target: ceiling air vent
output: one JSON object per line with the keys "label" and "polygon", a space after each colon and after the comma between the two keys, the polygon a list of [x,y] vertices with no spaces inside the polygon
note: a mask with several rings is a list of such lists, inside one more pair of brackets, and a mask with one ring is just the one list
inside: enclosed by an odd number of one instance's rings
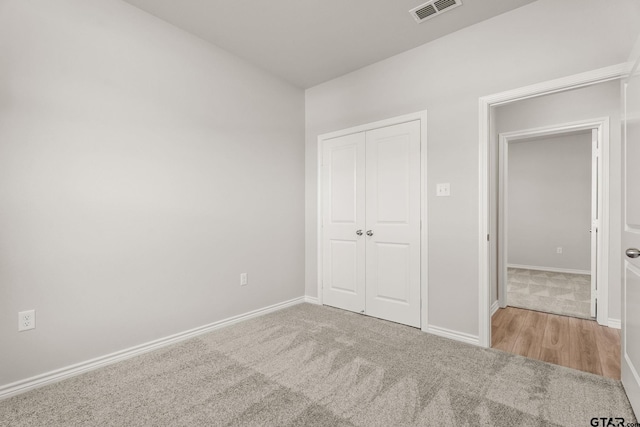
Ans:
{"label": "ceiling air vent", "polygon": [[416,21],[419,23],[423,22],[440,14],[462,5],[462,0],[432,0],[409,11]]}

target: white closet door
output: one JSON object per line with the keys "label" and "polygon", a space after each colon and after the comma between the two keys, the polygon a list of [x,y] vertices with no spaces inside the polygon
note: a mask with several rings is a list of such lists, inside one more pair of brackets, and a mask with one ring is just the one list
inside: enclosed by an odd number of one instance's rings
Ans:
{"label": "white closet door", "polygon": [[363,233],[365,225],[365,133],[358,133],[325,141],[323,145],[323,171],[322,175],[323,207],[323,304],[358,312],[365,312],[365,237]]}
{"label": "white closet door", "polygon": [[414,121],[366,132],[366,304],[366,314],[376,317],[420,328],[420,121]]}

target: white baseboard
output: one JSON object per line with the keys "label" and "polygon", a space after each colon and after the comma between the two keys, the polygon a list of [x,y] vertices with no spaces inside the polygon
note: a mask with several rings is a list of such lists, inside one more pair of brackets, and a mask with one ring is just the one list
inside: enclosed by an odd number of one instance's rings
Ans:
{"label": "white baseboard", "polygon": [[451,330],[446,328],[439,327],[431,325],[428,325],[425,332],[435,335],[470,344],[478,346],[480,345],[479,338],[478,336]]}
{"label": "white baseboard", "polygon": [[560,273],[575,274],[590,275],[592,271],[585,270],[569,269],[550,267],[531,266],[527,265],[512,264],[508,264],[507,267],[510,268],[526,269],[530,270],[543,271],[555,272]]}
{"label": "white baseboard", "polygon": [[621,319],[608,318],[608,327],[617,329],[621,329]]}
{"label": "white baseboard", "polygon": [[499,302],[497,299],[496,302],[495,300],[491,306],[490,311],[490,315],[493,316],[500,307]]}
{"label": "white baseboard", "polygon": [[8,384],[0,387],[0,400],[55,382],[90,371],[145,353],[233,324],[308,301],[306,297],[300,297],[252,311],[179,333],[93,359]]}
{"label": "white baseboard", "polygon": [[317,297],[305,296],[304,298],[304,302],[312,304],[319,305],[319,300]]}

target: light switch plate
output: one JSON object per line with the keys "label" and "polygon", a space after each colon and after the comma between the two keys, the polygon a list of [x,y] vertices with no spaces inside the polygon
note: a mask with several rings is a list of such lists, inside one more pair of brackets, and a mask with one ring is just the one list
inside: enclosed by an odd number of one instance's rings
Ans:
{"label": "light switch plate", "polygon": [[436,189],[436,195],[439,196],[450,196],[450,183],[438,183]]}

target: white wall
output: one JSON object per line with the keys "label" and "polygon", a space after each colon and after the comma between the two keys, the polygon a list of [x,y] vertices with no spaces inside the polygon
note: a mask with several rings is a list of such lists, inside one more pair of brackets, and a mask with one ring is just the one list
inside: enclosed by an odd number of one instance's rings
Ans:
{"label": "white wall", "polygon": [[[606,117],[610,118],[609,135],[609,235],[609,304],[608,317],[612,319],[620,319],[621,311],[620,301],[621,265],[621,120],[621,92],[620,81],[611,81],[605,83],[526,100],[502,106],[495,109],[495,138],[499,133],[523,130],[584,120]],[[496,300],[495,294],[492,299]]]}
{"label": "white wall", "polygon": [[[307,90],[306,101],[306,294],[312,296],[317,295],[317,135],[327,132],[424,109],[428,110],[428,166],[427,176],[428,184],[429,269],[428,322],[432,325],[478,336],[479,268],[478,264],[479,202],[478,168],[479,164],[478,97],[626,61],[637,35],[640,4],[633,0],[618,0],[615,7],[603,8],[602,3],[594,0],[540,0],[531,4],[462,30],[440,39]],[[451,182],[451,197],[435,197],[435,183]]]}
{"label": "white wall", "polygon": [[[576,134],[548,137],[526,142],[511,142],[508,149],[508,216],[507,220],[508,244],[508,264],[527,266],[579,270],[589,272],[591,268],[591,240],[589,231],[591,227],[591,174],[592,162],[591,131]],[[562,253],[557,253],[557,247],[562,247]]]}
{"label": "white wall", "polygon": [[[304,92],[125,3],[111,0],[9,0],[0,2],[0,385],[2,385],[303,295]],[[37,329],[17,333],[17,312],[36,308]],[[239,287],[239,273],[249,272],[249,286]]]}
{"label": "white wall", "polygon": [[640,56],[640,34],[637,38],[629,56],[628,61],[632,66],[635,62]]}

